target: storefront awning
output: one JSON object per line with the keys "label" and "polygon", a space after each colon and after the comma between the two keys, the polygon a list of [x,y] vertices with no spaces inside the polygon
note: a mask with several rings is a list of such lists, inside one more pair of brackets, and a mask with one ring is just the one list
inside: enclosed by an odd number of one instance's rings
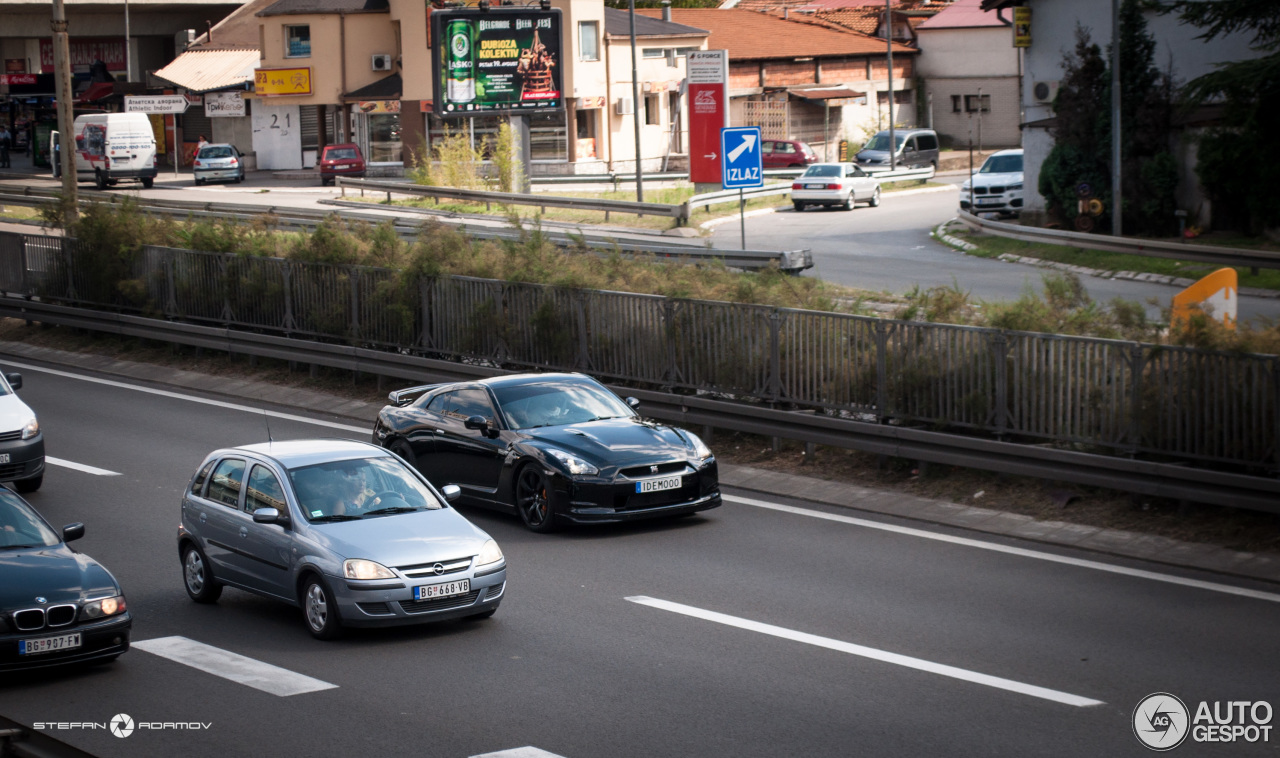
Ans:
{"label": "storefront awning", "polygon": [[260,57],[259,51],[255,49],[242,50],[191,50],[183,53],[165,67],[155,72],[154,76],[195,93],[200,93],[245,86],[252,82]]}
{"label": "storefront awning", "polygon": [[76,101],[80,103],[87,103],[96,101],[110,96],[114,94],[114,82],[97,82],[91,84],[86,90],[76,97]]}
{"label": "storefront awning", "polygon": [[788,93],[799,98],[821,102],[825,101],[828,105],[849,105],[854,104],[853,100],[861,99],[865,101],[867,93],[853,90],[843,87],[834,87],[830,88],[814,88],[802,89],[798,88],[788,89]]}
{"label": "storefront awning", "polygon": [[344,100],[349,101],[397,100],[401,98],[403,88],[401,75],[396,73],[357,89],[344,95]]}

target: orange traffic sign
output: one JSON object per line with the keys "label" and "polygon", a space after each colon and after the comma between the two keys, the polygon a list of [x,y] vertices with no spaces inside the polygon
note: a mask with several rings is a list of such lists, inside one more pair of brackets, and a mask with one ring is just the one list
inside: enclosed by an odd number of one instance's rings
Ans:
{"label": "orange traffic sign", "polygon": [[1225,327],[1234,330],[1237,318],[1238,290],[1238,278],[1236,270],[1232,268],[1222,268],[1204,277],[1173,297],[1171,322],[1175,325],[1188,319],[1193,311],[1197,310],[1208,313],[1211,317],[1220,319]]}

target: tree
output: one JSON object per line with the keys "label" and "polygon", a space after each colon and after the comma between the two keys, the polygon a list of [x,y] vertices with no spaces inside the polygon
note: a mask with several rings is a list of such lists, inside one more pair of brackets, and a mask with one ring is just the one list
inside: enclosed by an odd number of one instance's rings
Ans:
{"label": "tree", "polygon": [[1280,19],[1280,3],[1273,0],[1176,0],[1162,4],[1163,13],[1178,13],[1184,22],[1206,30],[1197,38],[1210,40],[1227,35],[1252,32],[1251,49],[1260,54],[1258,58],[1222,63],[1213,71],[1189,82],[1181,93],[1185,109],[1192,109],[1209,104],[1221,104],[1223,126],[1211,129],[1201,138],[1197,174],[1214,204],[1215,223],[1240,228],[1255,234],[1280,225],[1280,148],[1274,136],[1280,132]]}
{"label": "tree", "polygon": [[1105,115],[1109,104],[1106,84],[1108,80],[1107,69],[1099,46],[1091,41],[1088,29],[1077,26],[1075,50],[1064,58],[1064,74],[1053,106],[1057,123],[1049,130],[1056,143],[1041,167],[1038,190],[1045,199],[1050,213],[1068,223],[1073,223],[1078,213],[1077,187],[1081,184],[1088,184],[1106,207],[1110,207],[1110,184],[1107,160],[1109,153],[1109,118]]}

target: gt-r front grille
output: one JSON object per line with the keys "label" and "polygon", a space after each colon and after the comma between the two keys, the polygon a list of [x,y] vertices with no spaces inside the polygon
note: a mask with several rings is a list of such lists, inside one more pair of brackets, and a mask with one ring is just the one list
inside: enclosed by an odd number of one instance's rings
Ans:
{"label": "gt-r front grille", "polygon": [[681,488],[641,494],[616,495],[614,509],[621,511],[669,505],[696,499],[699,493],[699,483],[696,477],[689,477]]}
{"label": "gt-r front grille", "polygon": [[[447,575],[464,571],[471,566],[471,558],[453,559],[444,561],[395,567],[408,578],[416,579]],[[440,566],[440,570],[436,571],[436,566]]]}
{"label": "gt-r front grille", "polygon": [[0,442],[5,441],[12,441],[21,439],[22,430],[16,430],[14,431],[0,433]]}
{"label": "gt-r front grille", "polygon": [[480,590],[476,589],[465,595],[432,600],[418,601],[399,601],[401,608],[405,613],[414,614],[448,609],[468,606],[473,604],[479,596]]}
{"label": "gt-r front grille", "polygon": [[619,473],[623,476],[633,479],[659,476],[667,474],[681,473],[687,470],[688,464],[683,461],[670,462],[654,464],[648,464],[620,469]]}

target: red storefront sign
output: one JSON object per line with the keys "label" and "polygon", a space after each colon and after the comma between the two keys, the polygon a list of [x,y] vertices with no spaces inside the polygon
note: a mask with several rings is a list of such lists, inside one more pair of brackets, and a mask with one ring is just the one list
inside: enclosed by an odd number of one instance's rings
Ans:
{"label": "red storefront sign", "polygon": [[35,85],[37,82],[37,75],[33,74],[5,74],[0,76],[0,84],[9,85]]}
{"label": "red storefront sign", "polygon": [[688,55],[688,105],[690,176],[692,182],[719,184],[721,180],[720,130],[729,125],[729,106],[727,94],[728,56],[725,50],[690,51]]}
{"label": "red storefront sign", "polygon": [[[104,61],[109,71],[125,71],[126,65],[125,40],[120,37],[100,37],[98,38],[74,38],[70,40],[70,57],[73,68],[90,66],[98,60]],[[40,44],[41,72],[46,73],[55,73],[53,46],[52,39],[41,39]]]}

